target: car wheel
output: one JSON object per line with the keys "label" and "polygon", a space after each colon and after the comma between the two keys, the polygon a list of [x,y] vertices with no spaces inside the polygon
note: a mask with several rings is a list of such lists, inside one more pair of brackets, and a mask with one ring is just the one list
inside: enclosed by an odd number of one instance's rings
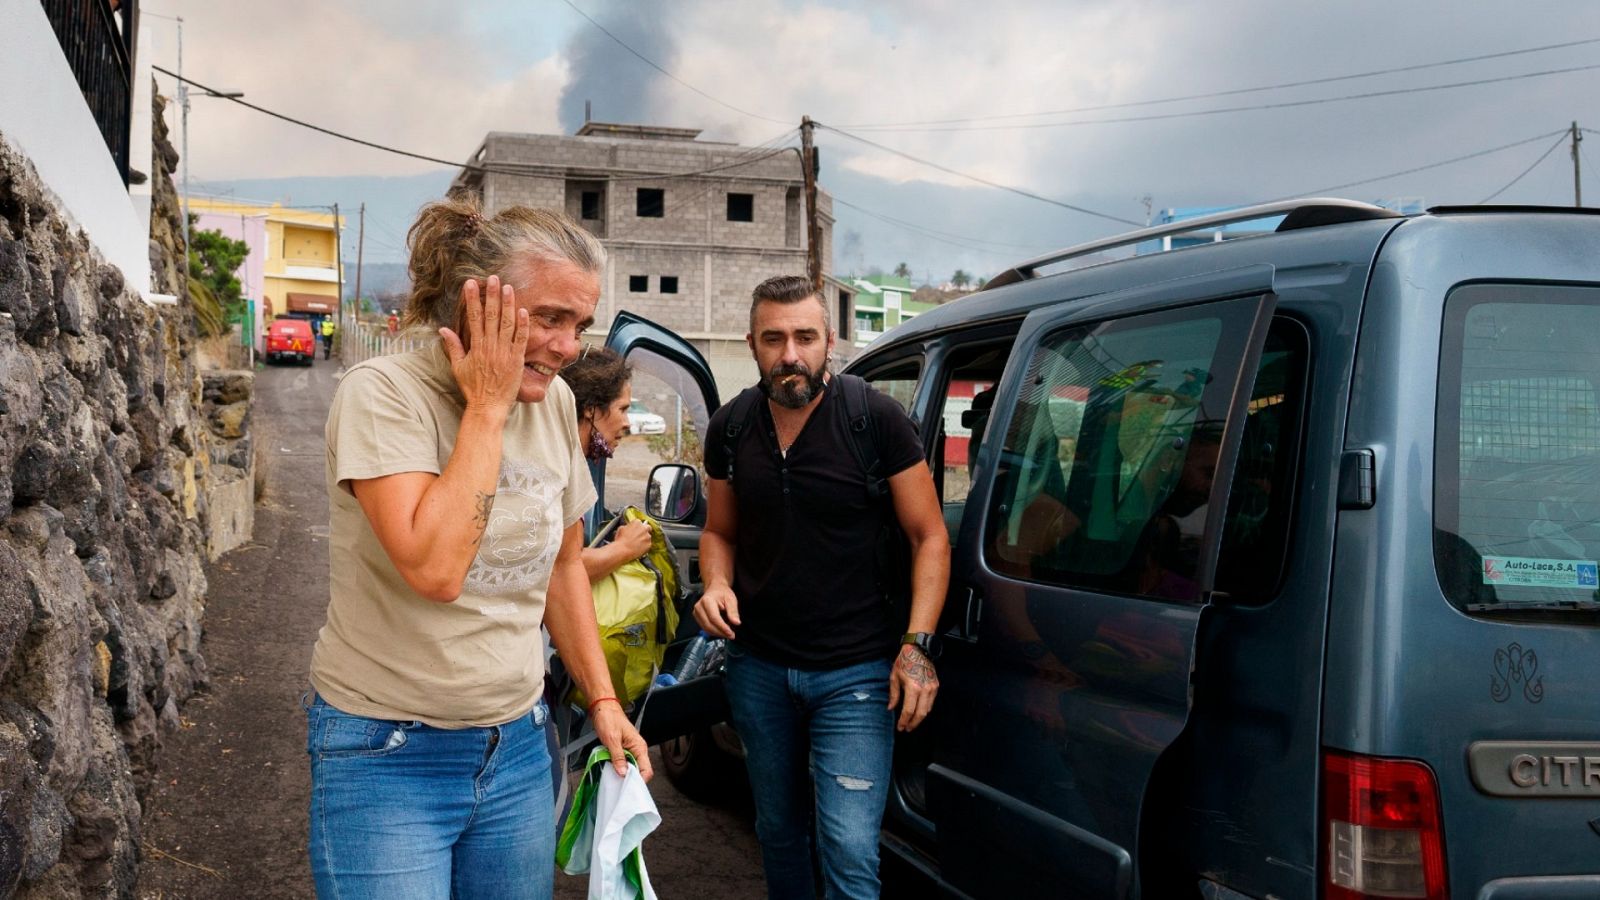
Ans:
{"label": "car wheel", "polygon": [[724,804],[748,792],[748,783],[742,761],[718,747],[709,730],[702,729],[663,743],[659,746],[663,770],[674,787],[691,800],[708,804]]}

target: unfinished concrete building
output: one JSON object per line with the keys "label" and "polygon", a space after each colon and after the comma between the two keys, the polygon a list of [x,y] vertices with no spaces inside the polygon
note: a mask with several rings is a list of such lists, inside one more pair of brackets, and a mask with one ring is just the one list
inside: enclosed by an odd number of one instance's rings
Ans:
{"label": "unfinished concrete building", "polygon": [[[485,169],[462,168],[451,188],[476,193],[490,213],[517,204],[563,209],[601,239],[608,252],[595,331],[603,335],[617,311],[628,310],[674,330],[695,343],[710,360],[724,396],[755,379],[746,343],[750,290],[768,276],[806,272],[805,201],[799,155],[793,148],[750,147],[698,139],[698,129],[588,122],[572,136],[491,132],[469,161]],[[820,247],[824,274],[831,271],[832,200],[819,190]],[[827,290],[834,327],[849,335],[849,310],[839,310],[837,289]]]}

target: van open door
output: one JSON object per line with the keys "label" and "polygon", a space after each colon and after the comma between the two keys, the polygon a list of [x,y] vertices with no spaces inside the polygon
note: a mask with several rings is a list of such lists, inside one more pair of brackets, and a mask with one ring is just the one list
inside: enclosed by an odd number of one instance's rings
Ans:
{"label": "van open door", "polygon": [[[710,416],[720,403],[710,365],[693,345],[675,333],[640,316],[622,310],[615,318],[605,344],[632,365],[631,393],[638,415],[659,417],[665,426],[657,433],[654,419],[630,419],[650,423],[649,433],[633,433],[623,440],[611,459],[590,464],[599,496],[591,524],[603,523],[604,510],[617,511],[629,504],[653,513],[676,550],[686,593],[676,642],[669,649],[662,669],[670,672],[689,635],[697,633],[689,610],[701,589],[698,560],[699,534],[705,519],[702,456]],[[727,718],[728,710],[719,675],[650,691],[636,720],[645,739],[653,745],[709,728]]]}

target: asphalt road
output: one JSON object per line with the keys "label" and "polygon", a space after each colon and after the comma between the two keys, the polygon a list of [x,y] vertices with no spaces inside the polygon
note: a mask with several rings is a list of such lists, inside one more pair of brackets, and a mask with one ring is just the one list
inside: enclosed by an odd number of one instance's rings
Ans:
{"label": "asphalt road", "polygon": [[[311,367],[269,367],[258,372],[253,420],[261,485],[253,540],[208,566],[209,588],[203,645],[211,686],[184,706],[181,730],[166,736],[159,782],[146,803],[142,841],[145,851],[138,893],[141,898],[302,898],[314,895],[308,867],[306,810],[309,786],[301,696],[309,689],[307,673],[312,646],[324,621],[328,593],[327,502],[325,491],[323,424],[337,381],[340,362],[319,360]],[[758,848],[746,811],[702,806],[683,797],[659,774],[650,787],[664,821],[643,846],[652,882],[660,897],[700,900],[745,900],[763,895]],[[557,873],[557,898],[586,897],[587,879]]]}

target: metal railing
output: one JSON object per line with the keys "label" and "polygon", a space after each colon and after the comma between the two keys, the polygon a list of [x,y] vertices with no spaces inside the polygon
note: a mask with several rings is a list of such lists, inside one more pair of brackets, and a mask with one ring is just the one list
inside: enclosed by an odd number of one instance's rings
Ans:
{"label": "metal railing", "polygon": [[[133,98],[133,70],[138,22],[138,0],[121,0],[119,9],[113,9],[110,0],[41,0],[43,8],[124,183],[128,183],[130,172],[130,134]],[[7,89],[26,89],[18,84]]]}
{"label": "metal railing", "polygon": [[374,357],[420,349],[436,337],[424,330],[401,330],[391,334],[386,325],[363,322],[354,322],[344,329],[339,341],[338,351],[342,365],[348,367]]}

